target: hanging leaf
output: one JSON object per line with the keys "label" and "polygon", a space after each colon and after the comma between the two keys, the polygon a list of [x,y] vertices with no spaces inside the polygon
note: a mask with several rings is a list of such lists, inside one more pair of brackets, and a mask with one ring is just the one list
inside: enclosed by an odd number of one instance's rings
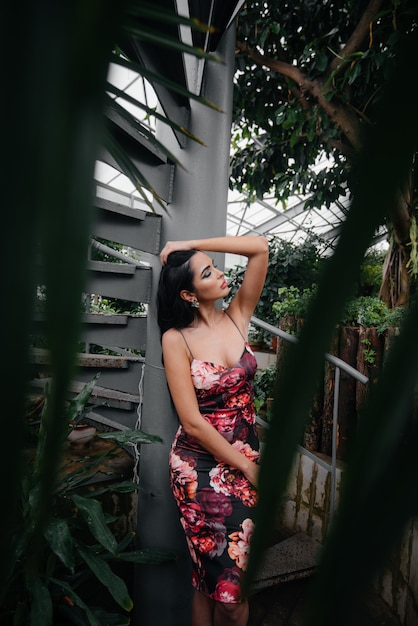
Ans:
{"label": "hanging leaf", "polygon": [[52,582],[64,591],[65,595],[77,606],[84,610],[90,626],[102,626],[102,622],[97,619],[95,615],[85,603],[75,592],[71,585],[60,579],[52,578],[51,581]]}
{"label": "hanging leaf", "polygon": [[147,564],[154,564],[165,563],[169,561],[176,561],[176,556],[173,552],[155,549],[149,548],[151,549],[146,549],[122,553],[118,554],[118,560],[129,562]]}
{"label": "hanging leaf", "polygon": [[129,595],[125,582],[113,572],[107,562],[97,556],[91,551],[86,549],[79,545],[77,548],[80,555],[96,577],[108,590],[114,599],[121,607],[127,611],[131,611],[133,607],[133,602]]}
{"label": "hanging leaf", "polygon": [[75,564],[73,548],[73,541],[69,527],[65,520],[57,518],[52,518],[49,522],[44,532],[44,535],[51,549],[58,557],[66,567],[68,567],[73,573]]}
{"label": "hanging leaf", "polygon": [[100,502],[94,499],[89,499],[76,494],[71,497],[83,519],[87,524],[89,529],[98,542],[110,552],[114,554],[117,552],[117,543],[115,537],[108,528],[104,514]]}
{"label": "hanging leaf", "polygon": [[30,613],[30,626],[52,626],[52,602],[49,590],[37,575],[30,575],[27,580],[28,587],[30,591],[32,599]]}
{"label": "hanging leaf", "polygon": [[80,392],[76,397],[72,399],[66,412],[68,423],[72,421],[77,421],[78,416],[84,411],[92,393],[96,383],[100,376],[100,372],[98,372],[90,381],[85,384]]}
{"label": "hanging leaf", "polygon": [[163,441],[160,437],[156,435],[152,435],[148,434],[136,429],[128,429],[123,431],[105,432],[97,433],[97,436],[104,439],[112,440],[122,445],[129,444],[133,445],[140,444],[163,442]]}

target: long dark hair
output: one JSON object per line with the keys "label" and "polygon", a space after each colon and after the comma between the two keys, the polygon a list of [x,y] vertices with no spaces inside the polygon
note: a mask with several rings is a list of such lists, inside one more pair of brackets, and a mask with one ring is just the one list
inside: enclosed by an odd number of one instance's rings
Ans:
{"label": "long dark hair", "polygon": [[157,297],[158,323],[162,334],[170,328],[184,328],[190,325],[194,318],[194,312],[189,303],[184,300],[180,295],[181,290],[187,290],[194,293],[193,279],[194,277],[190,265],[190,260],[197,250],[189,250],[187,251],[178,251],[171,253],[168,257],[166,265],[162,269],[160,276]]}

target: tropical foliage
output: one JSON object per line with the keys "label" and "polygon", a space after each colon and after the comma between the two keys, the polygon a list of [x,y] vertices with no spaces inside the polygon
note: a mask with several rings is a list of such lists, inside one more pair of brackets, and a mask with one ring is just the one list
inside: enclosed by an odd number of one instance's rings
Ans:
{"label": "tropical foliage", "polygon": [[[365,131],[376,123],[382,93],[404,36],[416,29],[417,11],[415,3],[410,0],[353,0],[347,3],[325,2],[247,2],[239,17],[237,71],[235,90],[232,172],[230,185],[260,198],[266,192],[273,192],[278,202],[284,202],[294,193],[306,193],[310,195],[306,206],[328,206],[342,196],[351,195],[356,189],[357,179],[352,170],[353,160],[364,145]],[[408,301],[411,276],[416,276],[416,228],[415,224],[417,179],[412,158],[410,166],[410,178],[382,219],[388,223],[391,246],[380,295],[389,306],[405,305]],[[325,155],[330,159],[324,167],[317,167],[318,161]]]}
{"label": "tropical foliage", "polygon": [[[284,286],[294,286],[301,289],[308,288],[318,280],[321,264],[321,241],[313,235],[300,244],[296,244],[272,237],[269,242],[269,269],[260,299],[254,312],[255,316],[273,325],[277,323],[277,316],[273,310],[273,304],[278,298],[278,289]],[[245,267],[237,265],[226,272],[230,289],[229,299],[235,294],[244,276]],[[269,334],[263,331],[254,332],[261,341],[269,341]]]}
{"label": "tropical foliage", "polygon": [[[104,624],[130,624],[129,614],[133,605],[127,582],[114,570],[122,564],[145,563],[158,563],[173,558],[167,553],[132,549],[134,535],[132,531],[119,538],[112,526],[118,518],[105,512],[102,505],[103,494],[109,493],[120,496],[138,490],[138,484],[127,480],[120,480],[117,475],[109,476],[103,483],[103,463],[116,455],[121,446],[158,443],[160,438],[136,430],[97,433],[97,437],[114,443],[95,453],[86,447],[73,464],[65,453],[69,445],[65,440],[60,442],[62,467],[56,478],[49,516],[40,534],[38,524],[42,515],[39,484],[45,462],[46,435],[49,425],[48,405],[51,395],[47,392],[44,400],[28,413],[25,434],[25,464],[19,491],[20,499],[11,548],[14,557],[7,581],[1,589],[0,600],[0,621],[5,626],[42,626],[53,623],[82,624],[93,626]],[[96,375],[68,405],[62,419],[66,437],[85,419],[89,409],[87,405],[97,379]],[[95,594],[91,592],[96,584],[104,590]],[[39,406],[44,407],[38,420]]]}
{"label": "tropical foliage", "polygon": [[[297,342],[288,351],[285,367],[281,369],[276,388],[272,421],[261,464],[258,513],[247,575],[249,582],[258,568],[293,461],[296,445],[301,438],[323,364],[323,356],[329,346],[334,329],[355,286],[360,266],[377,227],[389,213],[400,188],[409,180],[411,163],[418,146],[418,127],[414,99],[402,89],[415,66],[418,55],[418,34],[416,30],[403,38],[386,85],[382,88],[374,125],[365,132],[362,147],[354,160],[352,175],[356,182],[355,193],[335,253],[324,266],[315,296]],[[418,513],[415,485],[417,480],[416,445],[417,428],[416,411],[411,417],[411,402],[414,395],[418,373],[418,356],[412,346],[416,345],[418,329],[416,322],[417,304],[413,303],[404,318],[399,336],[393,344],[378,383],[372,389],[359,421],[359,427],[350,450],[338,512],[321,555],[318,571],[312,583],[305,619],[306,626],[349,625],[375,576],[387,562],[391,550],[400,539],[409,520]]]}

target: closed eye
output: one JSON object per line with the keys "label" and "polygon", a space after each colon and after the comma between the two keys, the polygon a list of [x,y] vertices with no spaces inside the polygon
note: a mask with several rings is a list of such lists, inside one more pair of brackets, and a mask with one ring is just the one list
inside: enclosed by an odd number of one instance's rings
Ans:
{"label": "closed eye", "polygon": [[203,278],[207,278],[211,276],[211,268],[217,268],[217,266],[213,261],[211,266],[209,266],[205,267],[201,274],[202,279]]}

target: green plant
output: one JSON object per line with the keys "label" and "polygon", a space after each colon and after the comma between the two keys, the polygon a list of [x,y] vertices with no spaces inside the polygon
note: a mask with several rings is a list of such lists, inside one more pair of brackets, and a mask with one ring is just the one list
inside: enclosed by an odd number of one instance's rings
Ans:
{"label": "green plant", "polygon": [[254,379],[254,393],[255,397],[254,402],[257,414],[261,411],[266,412],[266,402],[268,398],[272,398],[274,394],[274,387],[276,379],[276,365],[273,363],[266,368],[257,370]]}
{"label": "green plant", "polygon": [[391,326],[400,326],[406,312],[405,308],[397,307],[391,311],[379,298],[371,296],[360,296],[349,301],[345,308],[344,313],[340,321],[340,325],[353,326],[361,325],[368,328],[377,327],[379,334]]}
{"label": "green plant", "polygon": [[[391,212],[402,188],[408,185],[418,146],[418,123],[414,98],[404,92],[401,99],[398,95],[415,63],[418,52],[418,33],[416,29],[411,37],[400,37],[401,45],[395,61],[397,71],[390,72],[380,94],[376,112],[376,123],[365,129],[360,151],[351,171],[355,192],[347,218],[342,227],[335,253],[327,263],[318,285],[318,293],[303,324],[298,342],[291,346],[285,368],[281,368],[274,406],[274,417],[261,461],[256,522],[246,576],[248,582],[257,573],[281,497],[285,491],[297,444],[302,436],[323,363],[324,354],[330,344],[335,328],[344,313],[345,304],[352,293],[364,255],[377,229]],[[338,504],[338,512],[326,538],[311,587],[305,613],[305,626],[345,626],[354,622],[356,609],[362,604],[366,592],[388,564],[393,550],[405,538],[405,531],[417,515],[417,500],[412,496],[418,477],[416,458],[417,416],[411,417],[411,402],[415,395],[418,370],[418,354],[415,348],[418,340],[418,304],[416,300],[406,313],[397,338],[391,345],[381,376],[367,398],[350,451]]]}
{"label": "green plant", "polygon": [[[114,443],[94,455],[88,449],[69,472],[64,464],[56,481],[50,512],[45,522],[42,533],[38,532],[37,522],[40,516],[39,479],[43,472],[48,409],[51,396],[47,389],[40,420],[27,420],[26,452],[27,462],[22,476],[21,499],[14,537],[14,562],[8,577],[8,583],[1,590],[0,622],[5,626],[48,626],[65,618],[65,623],[98,626],[102,624],[128,624],[132,602],[125,580],[114,571],[114,567],[124,563],[158,563],[169,558],[167,553],[156,551],[137,551],[130,549],[134,537],[131,532],[118,539],[110,527],[118,518],[107,515],[103,509],[100,499],[105,493],[117,494],[136,491],[139,485],[128,480],[100,483],[100,488],[87,491],[82,488],[97,475],[105,458],[114,456],[122,445],[146,444],[160,442],[161,438],[138,431],[98,432],[96,436]],[[97,379],[97,374],[70,403],[62,418],[66,425],[65,433],[69,434],[85,417],[90,396]],[[103,605],[91,606],[88,592],[94,578],[103,588]],[[108,612],[108,597],[124,613]],[[67,443],[64,439],[61,443],[62,459]]]}
{"label": "green plant", "polygon": [[99,295],[89,294],[87,298],[84,298],[84,309],[90,313],[117,314],[140,315],[146,313],[146,309],[144,304],[118,299],[107,298]]}
{"label": "green plant", "polygon": [[[302,243],[297,245],[274,237],[269,240],[269,269],[260,298],[254,313],[255,316],[273,325],[277,323],[277,316],[273,309],[273,303],[277,301],[277,290],[284,287],[292,287],[302,290],[308,289],[317,281],[322,263],[320,252],[321,243],[320,239],[311,235]],[[226,272],[230,289],[229,299],[235,294],[241,283],[245,272],[244,267],[238,265]],[[269,334],[264,331],[258,331],[258,335],[268,342],[270,338]]]}
{"label": "green plant", "polygon": [[371,341],[367,339],[364,339],[360,341],[365,347],[363,351],[363,355],[364,361],[370,365],[374,365],[375,364],[376,356],[376,352],[374,349],[370,348],[371,344]]}
{"label": "green plant", "polygon": [[[413,0],[393,0],[369,3],[352,1],[347,15],[345,2],[332,5],[298,0],[289,5],[279,0],[275,2],[246,2],[238,16],[236,68],[233,116],[233,152],[231,166],[231,187],[258,199],[269,193],[283,205],[294,193],[306,198],[306,206],[318,209],[356,193],[356,181],[351,174],[351,166],[363,141],[364,127],[375,124],[382,88],[386,85],[388,74],[398,56],[402,41],[407,40],[416,27],[416,7]],[[417,172],[413,158],[410,164],[411,182],[400,190],[398,196],[392,198],[393,206],[384,220],[390,227],[388,260],[380,277],[381,295],[389,307],[406,305],[411,282],[405,273],[415,266],[409,259],[416,251],[413,221],[416,217]],[[325,167],[316,167],[321,156]]]}
{"label": "green plant", "polygon": [[309,288],[302,290],[292,285],[288,287],[282,287],[277,290],[278,299],[272,304],[272,310],[277,317],[277,321],[282,317],[287,316],[304,317],[306,314],[311,300],[315,293],[316,289],[315,285]]}
{"label": "green plant", "polygon": [[[345,326],[356,326],[360,325],[370,328],[377,328],[379,334],[384,332],[389,327],[399,327],[406,313],[404,308],[398,307],[392,310],[387,307],[385,303],[375,296],[359,296],[348,301],[338,324]],[[296,287],[291,286],[278,289],[278,299],[273,303],[272,308],[278,319],[285,316],[292,316],[303,318],[308,314],[309,308],[316,293],[317,286],[313,285],[310,289],[301,290]]]}

